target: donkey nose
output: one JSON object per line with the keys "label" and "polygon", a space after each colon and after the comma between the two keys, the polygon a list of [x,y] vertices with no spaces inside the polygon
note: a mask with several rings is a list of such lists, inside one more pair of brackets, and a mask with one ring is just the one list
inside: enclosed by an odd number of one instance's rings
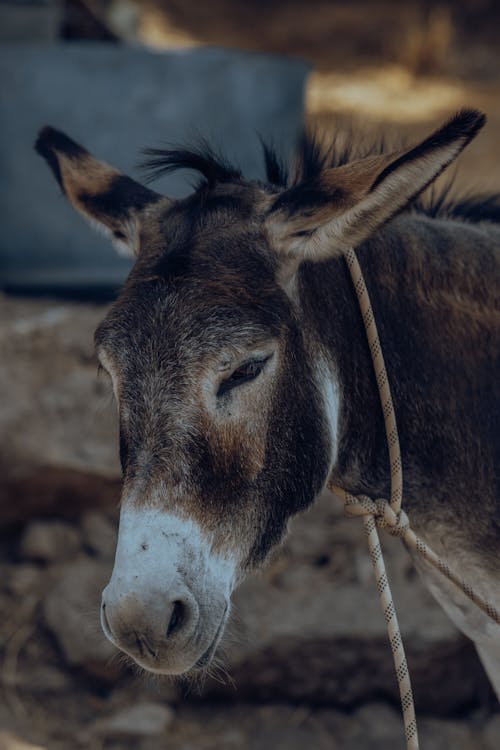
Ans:
{"label": "donkey nose", "polygon": [[194,634],[199,617],[198,605],[192,595],[187,591],[180,591],[168,598],[158,595],[154,597],[145,597],[135,593],[115,593],[107,587],[103,593],[101,608],[101,623],[106,636],[118,647],[133,657],[150,663],[161,657],[170,648],[178,648],[189,640]]}

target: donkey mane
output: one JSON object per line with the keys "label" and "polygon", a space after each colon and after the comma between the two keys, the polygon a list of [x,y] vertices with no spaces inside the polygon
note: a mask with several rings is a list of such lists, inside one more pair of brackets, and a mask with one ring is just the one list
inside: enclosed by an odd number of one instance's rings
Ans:
{"label": "donkey mane", "polygon": [[[324,170],[343,166],[353,161],[386,153],[390,147],[404,147],[404,142],[391,143],[381,134],[372,139],[356,137],[354,130],[349,129],[347,134],[339,137],[336,133],[328,145],[317,131],[304,132],[299,136],[293,164],[288,164],[274,145],[261,138],[261,142],[267,183],[262,186],[273,193],[276,188],[287,191],[287,202],[301,209],[328,199],[317,182]],[[210,189],[221,183],[235,183],[244,179],[241,170],[204,139],[200,139],[193,145],[168,148],[148,148],[143,151],[145,158],[139,165],[150,181],[180,169],[197,172],[202,178],[194,184],[195,189]],[[462,194],[455,189],[456,172],[450,179],[438,187],[433,185],[420,196],[410,202],[405,210],[436,218],[458,219],[473,223],[484,221],[500,223],[500,192]]]}
{"label": "donkey mane", "polygon": [[242,179],[242,172],[233,165],[205,139],[200,138],[196,144],[189,146],[183,146],[167,149],[147,148],[142,151],[146,159],[139,164],[140,168],[146,173],[149,182],[164,175],[180,169],[185,169],[197,172],[204,179],[194,187],[198,188],[205,185],[212,189],[217,183],[237,182]]}

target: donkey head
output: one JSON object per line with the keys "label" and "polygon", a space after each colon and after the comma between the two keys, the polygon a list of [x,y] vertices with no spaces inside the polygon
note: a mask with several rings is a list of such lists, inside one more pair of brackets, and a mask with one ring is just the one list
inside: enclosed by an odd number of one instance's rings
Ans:
{"label": "donkey head", "polygon": [[199,169],[206,179],[192,195],[182,201],[165,198],[100,162],[60,132],[47,128],[41,132],[36,149],[47,159],[66,197],[80,211],[137,259],[124,288],[95,335],[97,355],[111,379],[119,411],[121,459],[124,479],[119,535],[112,577],[103,593],[101,619],[107,637],[147,670],[175,675],[209,664],[225,627],[232,589],[282,540],[289,517],[310,505],[326,484],[336,458],[339,403],[333,370],[301,311],[299,265],[303,260],[320,261],[340,255],[345,248],[363,241],[426,187],[458,154],[484,123],[483,115],[466,110],[415,148],[389,155],[378,155],[308,176],[305,163],[288,185],[276,158],[266,150],[269,183],[247,182],[237,171],[206,153],[167,151],[152,159],[162,169],[189,167]]}

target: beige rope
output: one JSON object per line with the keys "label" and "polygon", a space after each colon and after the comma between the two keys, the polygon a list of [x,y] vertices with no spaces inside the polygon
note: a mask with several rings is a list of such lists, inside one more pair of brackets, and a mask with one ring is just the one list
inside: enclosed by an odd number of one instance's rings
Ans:
{"label": "beige rope", "polygon": [[409,546],[440,571],[495,622],[500,625],[500,614],[492,605],[478,594],[440,558],[426,544],[411,528],[408,517],[401,507],[403,484],[402,462],[395,413],[385,364],[370,299],[356,254],[352,248],[344,254],[352,278],[361,311],[369,345],[383,413],[389,453],[391,484],[390,502],[384,499],[373,500],[364,495],[356,496],[333,484],[329,488],[343,500],[346,514],[350,516],[362,516],[377,585],[388,630],[400,693],[407,746],[408,750],[418,750],[419,746],[414,705],[410,679],[398,621],[383,558],[377,527],[385,529],[390,534],[401,537]]}

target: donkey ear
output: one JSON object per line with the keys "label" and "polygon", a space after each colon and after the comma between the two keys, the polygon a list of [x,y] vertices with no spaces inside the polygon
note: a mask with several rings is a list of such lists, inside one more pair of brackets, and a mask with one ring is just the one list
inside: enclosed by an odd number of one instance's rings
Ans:
{"label": "donkey ear", "polygon": [[131,256],[138,254],[141,215],[150,206],[165,198],[124,175],[109,165],[96,159],[83,148],[61,132],[50,127],[45,127],[40,132],[35,145],[36,151],[45,158],[63,192],[75,209],[81,213],[95,226],[103,230],[112,240],[120,254]]}
{"label": "donkey ear", "polygon": [[290,277],[302,260],[321,260],[339,255],[349,248],[358,245],[403,208],[432,182],[459,154],[485,124],[485,115],[475,110],[463,110],[430,136],[414,147],[385,156],[370,157],[338,168],[327,169],[315,180],[302,182],[283,192],[269,209],[267,220],[268,233],[275,248],[284,258],[284,278]]}

